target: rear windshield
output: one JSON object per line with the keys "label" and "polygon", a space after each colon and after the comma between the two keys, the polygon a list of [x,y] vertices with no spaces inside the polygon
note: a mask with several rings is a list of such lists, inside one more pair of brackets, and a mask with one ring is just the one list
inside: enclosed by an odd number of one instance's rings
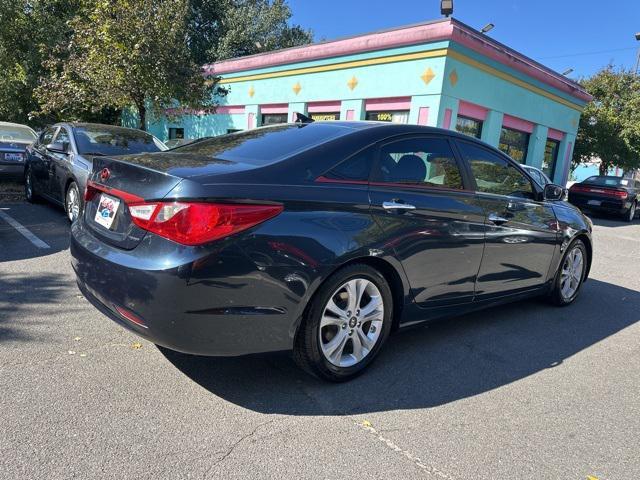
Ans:
{"label": "rear windshield", "polygon": [[306,125],[280,125],[272,127],[267,127],[205,139],[171,150],[182,153],[190,153],[208,156],[215,159],[247,163],[255,165],[264,165],[287,158],[325,142],[339,137],[348,133],[349,129],[328,125],[308,124]]}
{"label": "rear windshield", "polygon": [[125,128],[106,126],[80,126],[75,128],[75,138],[77,147],[80,154],[115,155],[135,154],[146,152],[156,152],[166,150],[165,146],[153,136],[145,132]]}
{"label": "rear windshield", "polygon": [[604,176],[593,176],[588,178],[583,182],[585,183],[602,186],[612,186],[610,187],[629,186],[629,180],[620,177]]}
{"label": "rear windshield", "polygon": [[32,142],[36,139],[36,135],[30,128],[26,127],[18,126],[0,125],[0,142],[20,142],[24,143],[28,142]]}

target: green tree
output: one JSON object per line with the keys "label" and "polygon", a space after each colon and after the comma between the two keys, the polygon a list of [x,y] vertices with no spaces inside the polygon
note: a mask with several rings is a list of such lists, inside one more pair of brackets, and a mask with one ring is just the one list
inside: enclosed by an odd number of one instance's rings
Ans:
{"label": "green tree", "polygon": [[38,124],[56,119],[55,117],[34,119],[30,116],[31,112],[39,110],[39,105],[34,93],[42,74],[42,66],[45,59],[53,58],[56,47],[69,41],[72,32],[67,22],[77,14],[79,0],[0,0],[0,119],[22,123],[31,123]]}
{"label": "green tree", "polygon": [[68,55],[58,54],[45,63],[48,75],[42,80],[35,93],[41,101],[43,113],[68,111],[70,115],[83,111],[97,112],[105,108],[123,109],[132,106],[136,107],[141,128],[145,129],[148,110],[160,112],[178,102],[187,107],[199,108],[211,104],[214,83],[206,82],[200,66],[193,61],[186,40],[188,0],[82,0],[81,12],[70,22],[74,32],[69,45],[59,47],[68,50]]}
{"label": "green tree", "polygon": [[634,169],[640,167],[640,78],[632,72],[623,69],[617,70],[610,65],[588,78],[581,81],[582,86],[595,98],[585,108],[581,117],[573,157],[573,167],[596,157],[601,159],[600,174],[605,174],[612,167],[619,167],[623,169]]}

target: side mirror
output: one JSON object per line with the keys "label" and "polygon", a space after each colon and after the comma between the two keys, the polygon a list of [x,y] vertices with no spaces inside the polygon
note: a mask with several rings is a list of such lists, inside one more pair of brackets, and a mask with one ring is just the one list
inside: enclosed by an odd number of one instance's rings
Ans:
{"label": "side mirror", "polygon": [[545,200],[551,201],[555,201],[562,200],[565,195],[565,189],[558,185],[552,184],[548,184],[544,187],[544,191],[543,195]]}
{"label": "side mirror", "polygon": [[47,145],[46,148],[49,151],[55,153],[63,154],[67,154],[69,149],[69,143],[67,142],[56,142]]}

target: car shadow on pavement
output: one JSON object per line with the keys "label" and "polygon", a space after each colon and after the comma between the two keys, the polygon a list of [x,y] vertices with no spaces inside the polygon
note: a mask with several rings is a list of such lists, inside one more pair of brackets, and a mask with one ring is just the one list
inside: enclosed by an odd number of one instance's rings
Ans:
{"label": "car shadow on pavement", "polygon": [[55,274],[42,274],[38,275],[26,273],[1,273],[0,278],[0,343],[10,341],[23,341],[32,340],[31,336],[27,331],[33,324],[33,320],[29,320],[30,324],[26,323],[25,316],[21,315],[22,311],[32,309],[44,305],[53,305],[61,303],[64,298],[68,296],[69,290],[68,284],[61,280],[60,276]]}
{"label": "car shadow on pavement", "polygon": [[487,392],[559,365],[566,359],[613,335],[640,320],[640,292],[597,280],[589,280],[576,304],[563,308],[553,307],[540,300],[525,301],[431,324],[426,328],[403,330],[390,337],[379,357],[363,375],[348,383],[332,384],[315,379],[299,371],[287,353],[231,358],[196,357],[161,349],[165,357],[184,374],[213,394],[235,404],[257,412],[296,415],[345,415],[394,410],[433,407]]}
{"label": "car shadow on pavement", "polygon": [[0,217],[0,265],[4,262],[31,259],[53,254],[68,249],[70,240],[70,228],[69,223],[62,209],[54,205],[46,203],[36,204],[30,204],[26,202],[15,202],[0,204],[0,210],[6,214],[40,240],[46,243],[48,248],[37,247],[5,219]]}
{"label": "car shadow on pavement", "polygon": [[588,214],[588,216],[592,221],[594,225],[599,226],[612,228],[623,227],[628,227],[634,225],[640,225],[640,221],[637,216],[633,222],[628,222],[621,218],[611,215],[600,214],[596,215]]}

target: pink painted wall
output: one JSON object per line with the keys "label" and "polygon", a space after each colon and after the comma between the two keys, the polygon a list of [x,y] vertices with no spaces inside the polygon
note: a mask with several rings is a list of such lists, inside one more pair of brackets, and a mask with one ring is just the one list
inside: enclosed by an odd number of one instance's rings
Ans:
{"label": "pink painted wall", "polygon": [[505,114],[503,118],[503,126],[509,128],[520,131],[528,133],[532,133],[534,128],[534,124],[528,121],[515,117]]}
{"label": "pink painted wall", "polygon": [[354,120],[355,116],[355,111],[351,109],[346,111],[346,120],[351,121],[349,120]]}
{"label": "pink painted wall", "polygon": [[443,122],[443,128],[445,129],[449,129],[451,128],[452,114],[452,110],[448,108],[445,110]]}
{"label": "pink painted wall", "polygon": [[307,105],[307,109],[309,113],[339,112],[341,107],[341,101],[321,101],[319,102],[309,102]]}
{"label": "pink painted wall", "polygon": [[425,127],[428,123],[429,109],[428,107],[421,107],[419,108],[418,119],[418,124],[421,125],[425,125]]}
{"label": "pink painted wall", "polygon": [[249,129],[253,129],[255,125],[255,114],[252,112],[250,112],[247,117],[247,128]]}
{"label": "pink painted wall", "polygon": [[411,97],[393,97],[391,98],[383,98],[371,99],[365,100],[365,111],[388,110],[410,110]]}
{"label": "pink painted wall", "polygon": [[245,112],[245,106],[220,106],[216,108],[216,113],[221,114],[244,114]]}
{"label": "pink painted wall", "polygon": [[478,105],[460,100],[459,103],[458,115],[460,115],[482,121],[486,120],[488,109]]}
{"label": "pink painted wall", "polygon": [[548,131],[548,138],[551,139],[561,141],[563,140],[565,133],[551,128],[549,128]]}
{"label": "pink painted wall", "polygon": [[265,105],[260,105],[260,113],[265,114],[277,114],[288,113],[288,104],[269,104]]}

